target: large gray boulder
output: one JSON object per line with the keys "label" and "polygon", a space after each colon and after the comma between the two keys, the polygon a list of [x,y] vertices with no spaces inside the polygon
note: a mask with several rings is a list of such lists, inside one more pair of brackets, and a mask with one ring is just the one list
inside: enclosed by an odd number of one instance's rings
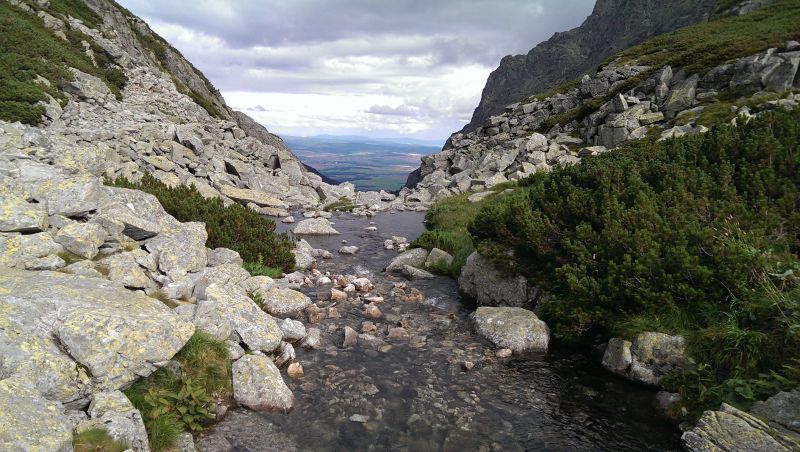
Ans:
{"label": "large gray boulder", "polygon": [[768,421],[772,426],[783,430],[789,435],[800,435],[800,389],[786,392],[781,392],[762,402],[756,402],[751,409],[751,413]]}
{"label": "large gray boulder", "polygon": [[237,402],[251,409],[259,411],[265,410],[290,411],[294,405],[294,397],[291,391],[284,382],[279,370],[271,360],[261,355],[245,355],[234,363],[232,369],[234,397]]}
{"label": "large gray boulder", "polygon": [[438,248],[432,248],[425,262],[425,267],[430,267],[436,265],[444,265],[448,266],[452,264],[453,260],[453,256],[446,252]]}
{"label": "large gray boulder", "polygon": [[47,400],[33,387],[28,385],[18,378],[0,379],[0,450],[9,451],[52,451],[65,452],[72,451],[72,425],[68,418],[64,416],[62,406],[57,402]]}
{"label": "large gray boulder", "polygon": [[533,312],[518,307],[479,307],[472,315],[476,330],[479,334],[489,340],[498,347],[511,349],[514,353],[535,352],[546,352],[549,344],[549,329],[545,323],[539,319]]}
{"label": "large gray boulder", "polygon": [[603,366],[611,372],[634,381],[650,385],[658,385],[663,377],[673,372],[688,368],[692,364],[686,355],[686,346],[685,339],[681,336],[671,336],[666,334],[654,332],[645,332],[638,335],[632,343],[620,338],[614,338],[610,340],[606,348],[602,361]]}
{"label": "large gray boulder", "polygon": [[293,231],[297,235],[336,235],[340,233],[335,230],[327,219],[323,218],[312,218],[298,222]]}
{"label": "large gray boulder", "polygon": [[103,429],[115,440],[125,442],[134,452],[149,452],[150,450],[147,434],[141,414],[124,394],[118,391],[102,392],[94,394],[93,399],[87,411],[91,419],[80,422],[76,429],[79,432],[95,428]]}
{"label": "large gray boulder", "polygon": [[759,419],[745,412],[723,403],[719,411],[706,411],[693,429],[685,432],[681,437],[684,448],[690,452],[734,452],[743,451],[786,452],[800,450],[800,443],[781,434]]}
{"label": "large gray boulder", "polygon": [[474,251],[468,258],[459,277],[459,287],[462,293],[476,300],[479,305],[486,306],[507,306],[529,308],[534,306],[540,294],[538,288],[529,284],[526,278],[522,276],[506,276],[496,269],[489,259]]}
{"label": "large gray boulder", "polygon": [[408,265],[414,267],[423,267],[429,254],[427,250],[423,248],[415,248],[404,252],[395,257],[385,269],[386,272],[402,272],[407,264]]}
{"label": "large gray boulder", "polygon": [[261,207],[268,206],[266,207],[286,208],[288,207],[286,203],[265,193],[248,189],[242,189],[227,185],[219,186],[219,190],[221,194],[244,204],[253,203]]}
{"label": "large gray boulder", "polygon": [[18,376],[32,385],[48,399],[69,402],[83,400],[92,392],[124,388],[138,378],[147,376],[170,360],[194,333],[194,325],[181,320],[162,303],[139,292],[130,291],[113,282],[92,278],[84,278],[56,272],[31,272],[0,267],[0,344],[0,354],[3,358],[3,376]]}
{"label": "large gray boulder", "polygon": [[158,269],[173,279],[177,279],[187,273],[201,271],[207,265],[207,249],[205,245],[207,234],[204,223],[188,222],[186,223],[178,223],[173,225],[147,241],[146,246],[147,250],[157,256]]}
{"label": "large gray boulder", "polygon": [[[274,351],[280,344],[283,334],[276,321],[268,314],[263,311],[248,297],[243,289],[233,286],[221,287],[213,284],[204,291],[208,300],[219,304],[214,309],[220,311],[219,318],[223,321],[229,321],[232,329],[251,350],[258,350],[268,353]],[[194,321],[198,322],[203,317],[196,317]]]}

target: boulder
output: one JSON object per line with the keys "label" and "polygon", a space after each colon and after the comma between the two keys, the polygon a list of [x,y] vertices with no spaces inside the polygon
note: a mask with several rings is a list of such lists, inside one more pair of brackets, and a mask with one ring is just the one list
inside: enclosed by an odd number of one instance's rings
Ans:
{"label": "boulder", "polygon": [[752,451],[786,452],[800,450],[800,443],[777,432],[768,425],[754,416],[723,403],[718,411],[705,411],[695,427],[683,433],[681,439],[685,450],[689,452],[719,452]]}
{"label": "boulder", "polygon": [[233,264],[241,267],[243,265],[243,261],[238,252],[226,248],[220,247],[207,252],[207,265],[211,267],[226,264]]}
{"label": "boulder", "polygon": [[295,341],[303,339],[306,335],[306,329],[302,322],[301,322],[287,318],[278,324],[283,334],[283,339],[287,341]]}
{"label": "boulder", "polygon": [[49,399],[67,402],[84,399],[90,391],[122,389],[137,379],[148,375],[171,359],[193,334],[195,326],[183,321],[162,303],[139,292],[130,291],[113,282],[92,278],[84,278],[56,272],[30,272],[0,267],[0,313],[0,354],[3,358],[3,375],[18,375],[25,378]]}
{"label": "boulder", "polygon": [[306,335],[300,345],[306,349],[317,349],[321,346],[322,342],[321,335],[321,331],[317,328],[308,328],[306,331]]}
{"label": "boulder", "polygon": [[297,315],[312,303],[310,298],[298,291],[273,287],[263,295],[264,303],[264,308],[269,314],[277,316],[292,316]]}
{"label": "boulder", "polygon": [[20,195],[0,185],[0,232],[33,232],[46,230],[47,224],[47,213],[46,206],[41,204],[29,203]]}
{"label": "boulder", "polygon": [[65,82],[63,87],[65,92],[77,96],[80,100],[87,101],[94,101],[102,104],[111,94],[111,92],[106,84],[100,78],[83,72],[73,68],[71,68],[74,78]]}
{"label": "boulder", "polygon": [[72,451],[72,425],[68,418],[64,415],[62,406],[57,402],[47,400],[31,386],[16,378],[0,379],[0,449],[10,451],[52,451],[65,452]]}
{"label": "boulder", "polygon": [[313,267],[315,260],[312,254],[309,250],[305,249],[293,249],[292,252],[295,258],[295,270],[307,270]]}
{"label": "boulder", "polygon": [[359,251],[359,247],[355,246],[343,246],[337,251],[341,254],[348,255],[353,255],[357,253]]}
{"label": "boulder", "polygon": [[284,382],[278,369],[272,361],[263,355],[245,355],[233,364],[232,370],[234,397],[237,402],[251,409],[259,411],[268,410],[274,410],[288,412],[294,407],[294,397],[291,391]]}
{"label": "boulder", "polygon": [[409,265],[415,267],[422,267],[425,263],[429,253],[425,248],[415,248],[402,253],[394,258],[391,262],[384,270],[388,272],[402,272],[405,265]]}
{"label": "boulder", "polygon": [[148,240],[145,246],[149,251],[157,256],[158,269],[172,278],[175,279],[188,273],[202,270],[207,265],[207,250],[205,245],[207,234],[204,223],[196,222],[188,222],[186,223],[179,223]]}
{"label": "boulder", "polygon": [[335,230],[327,219],[323,218],[313,218],[309,219],[303,220],[296,225],[293,231],[295,235],[336,235],[340,233]]}
{"label": "boulder", "polygon": [[221,194],[244,204],[253,203],[261,207],[271,207],[284,209],[288,207],[286,203],[263,192],[247,189],[238,188],[228,185],[223,185],[218,188]]}
{"label": "boulder", "polygon": [[436,265],[443,265],[448,266],[452,264],[453,260],[453,256],[446,252],[442,250],[437,248],[432,248],[425,262],[425,267],[430,267]]}
{"label": "boulder", "polygon": [[407,278],[412,280],[417,279],[434,279],[435,275],[427,271],[408,265],[403,266],[402,274]]}
{"label": "boulder", "polygon": [[696,90],[699,80],[699,76],[695,74],[687,79],[678,83],[669,93],[663,108],[668,118],[674,117],[677,112],[684,110],[693,106],[695,101]]}
{"label": "boulder", "polygon": [[[251,350],[258,350],[268,353],[273,351],[279,346],[283,333],[275,320],[268,314],[262,311],[246,294],[240,287],[232,286],[221,287],[214,284],[205,289],[207,300],[218,303],[220,307],[214,308],[221,310],[223,319],[227,318],[233,330]],[[196,314],[195,320],[200,319]]]}
{"label": "boulder", "polygon": [[663,377],[672,372],[690,367],[690,362],[685,353],[686,348],[685,339],[681,336],[670,336],[662,333],[652,332],[646,332],[638,335],[632,343],[619,338],[611,339],[604,354],[602,362],[604,367],[611,372],[634,381],[650,385],[658,385]]}
{"label": "boulder", "polygon": [[134,452],[149,452],[150,450],[147,434],[141,414],[123,393],[118,391],[102,392],[94,394],[93,399],[89,407],[88,412],[90,419],[82,422],[75,428],[79,432],[95,428],[104,429],[113,439],[125,442]]}
{"label": "boulder", "polygon": [[136,289],[143,289],[155,285],[147,276],[137,262],[132,252],[125,252],[108,256],[97,262],[98,267],[106,270],[108,279],[119,283],[126,287]]}
{"label": "boulder", "polygon": [[92,259],[99,253],[99,248],[105,241],[107,237],[107,233],[100,225],[93,223],[70,223],[59,230],[54,239],[58,243],[62,245],[66,250],[74,254],[87,259]]}
{"label": "boulder", "polygon": [[755,403],[751,410],[753,414],[768,421],[771,426],[784,430],[789,435],[800,435],[800,389],[791,391],[779,393],[762,402],[760,401]]}
{"label": "boulder", "polygon": [[477,333],[501,348],[507,348],[516,353],[533,352],[546,352],[549,344],[549,327],[532,312],[525,309],[514,307],[479,307],[472,315]]}
{"label": "boulder", "polygon": [[474,251],[468,258],[459,277],[459,288],[464,294],[475,299],[481,306],[499,306],[530,307],[534,306],[540,295],[538,288],[531,286],[523,276],[510,277],[500,273],[489,260]]}

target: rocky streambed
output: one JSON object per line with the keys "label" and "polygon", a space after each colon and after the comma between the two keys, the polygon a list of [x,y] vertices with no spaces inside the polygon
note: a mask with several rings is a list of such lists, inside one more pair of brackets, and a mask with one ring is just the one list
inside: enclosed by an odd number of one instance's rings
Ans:
{"label": "rocky streambed", "polygon": [[[316,259],[322,276],[350,275],[369,280],[374,289],[331,300],[331,284],[310,284],[301,288],[316,304],[305,315],[321,332],[321,347],[315,350],[296,349],[297,361],[303,365],[302,376],[293,368],[286,380],[297,401],[291,413],[256,413],[239,407],[196,443],[201,450],[281,451],[298,450],[679,450],[679,432],[656,413],[652,405],[654,391],[614,377],[600,366],[600,356],[588,355],[552,343],[548,354],[525,354],[499,359],[496,347],[476,334],[469,316],[471,309],[459,299],[456,282],[444,277],[410,280],[381,271],[398,253],[384,248],[384,242],[393,236],[416,237],[424,228],[421,212],[382,213],[370,219],[341,213],[331,219],[340,235],[305,237],[313,248],[331,250],[333,259]],[[359,247],[354,254],[337,253],[344,245]],[[365,298],[371,298],[376,309],[365,309]],[[289,231],[294,226],[283,224],[279,226]]]}

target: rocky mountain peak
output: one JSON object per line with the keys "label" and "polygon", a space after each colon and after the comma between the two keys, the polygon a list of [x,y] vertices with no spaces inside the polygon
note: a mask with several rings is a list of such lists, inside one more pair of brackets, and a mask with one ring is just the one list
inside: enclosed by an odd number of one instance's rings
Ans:
{"label": "rocky mountain peak", "polygon": [[505,107],[526,97],[546,90],[587,73],[592,73],[609,56],[651,37],[692,24],[708,20],[717,7],[717,0],[677,0],[666,2],[654,0],[598,0],[592,13],[579,27],[555,35],[532,49],[525,55],[506,56],[488,78],[482,93],[481,100],[474,112],[471,120],[461,131],[468,132],[483,126],[490,116],[501,113]]}

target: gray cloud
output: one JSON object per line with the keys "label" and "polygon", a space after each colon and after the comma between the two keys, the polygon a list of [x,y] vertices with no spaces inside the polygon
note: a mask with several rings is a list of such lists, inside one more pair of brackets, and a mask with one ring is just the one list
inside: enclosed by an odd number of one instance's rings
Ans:
{"label": "gray cloud", "polygon": [[[478,100],[484,79],[504,55],[525,52],[554,33],[577,26],[591,11],[594,0],[242,0],[190,1],[186,0],[119,0],[123,5],[145,19],[209,77],[227,98],[232,91],[240,94],[236,101],[262,94],[257,105],[240,105],[255,112],[272,112],[276,95],[295,95],[309,102],[325,96],[342,100],[342,109],[350,108],[352,127],[393,127],[397,130],[427,130],[431,135],[444,136],[469,118]],[[293,115],[306,127],[313,121],[324,121],[306,105],[294,111],[285,111],[282,118]],[[368,95],[373,101],[365,105],[357,99]]]}

